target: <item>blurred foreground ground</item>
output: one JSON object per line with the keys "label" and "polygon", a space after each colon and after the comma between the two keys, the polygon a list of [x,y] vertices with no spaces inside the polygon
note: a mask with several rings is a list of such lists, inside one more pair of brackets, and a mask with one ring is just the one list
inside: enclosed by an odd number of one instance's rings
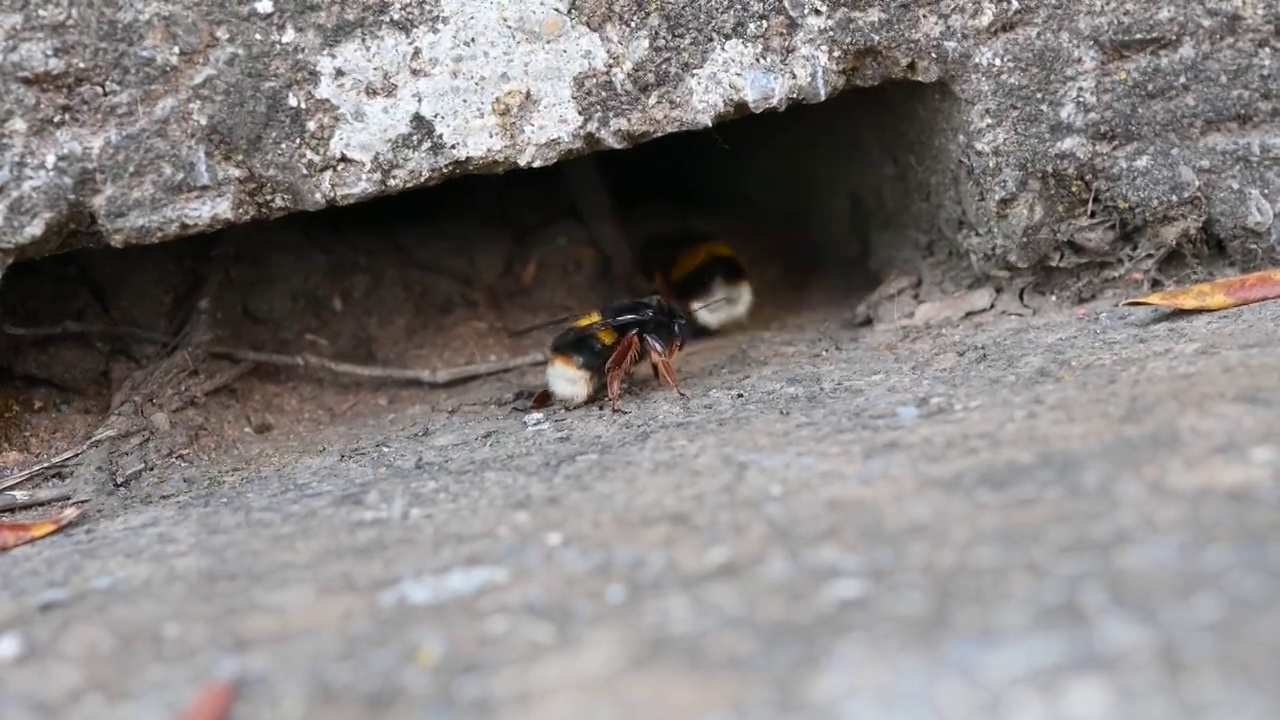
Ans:
{"label": "blurred foreground ground", "polygon": [[189,492],[92,512],[66,531],[0,556],[0,632],[20,632],[27,652],[0,668],[0,718],[169,720],[214,675],[234,663],[245,677],[233,718],[295,719],[864,718],[1262,719],[1280,716],[1280,326],[1280,302],[1147,324],[1159,312],[1142,309],[978,318],[933,331],[857,330],[810,320],[699,345],[678,364],[689,402],[643,381],[620,418],[595,408],[531,419],[492,398],[537,384],[537,368],[476,383],[465,398],[367,413],[291,440],[266,438],[251,462],[233,458],[196,468],[211,480]]}

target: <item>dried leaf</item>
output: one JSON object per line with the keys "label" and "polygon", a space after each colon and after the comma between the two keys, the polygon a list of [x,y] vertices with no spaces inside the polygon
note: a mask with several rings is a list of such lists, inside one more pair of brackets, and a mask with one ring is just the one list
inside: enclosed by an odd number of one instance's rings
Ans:
{"label": "dried leaf", "polygon": [[1280,299],[1280,269],[1273,269],[1177,288],[1123,301],[1120,306],[1143,305],[1155,305],[1179,310],[1194,311],[1213,311],[1233,308],[1268,300]]}
{"label": "dried leaf", "polygon": [[0,522],[0,552],[5,551],[26,543],[42,538],[65,527],[84,512],[84,507],[73,507],[65,510],[57,515],[33,521],[17,522]]}
{"label": "dried leaf", "polygon": [[178,720],[224,720],[228,717],[230,708],[236,696],[237,685],[234,680],[219,680],[206,685],[200,692],[192,703],[179,716]]}

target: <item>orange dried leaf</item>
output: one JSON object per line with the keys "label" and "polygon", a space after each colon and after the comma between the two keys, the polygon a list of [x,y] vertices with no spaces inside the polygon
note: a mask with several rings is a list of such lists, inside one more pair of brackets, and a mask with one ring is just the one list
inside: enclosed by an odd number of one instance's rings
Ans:
{"label": "orange dried leaf", "polygon": [[209,684],[204,687],[189,706],[179,716],[178,720],[225,720],[236,695],[236,683],[232,680],[220,680]]}
{"label": "orange dried leaf", "polygon": [[84,512],[84,507],[73,507],[65,510],[57,515],[33,521],[17,522],[0,522],[0,551],[5,551],[26,543],[36,540],[56,532],[69,524]]}
{"label": "orange dried leaf", "polygon": [[1160,292],[1138,298],[1121,301],[1120,306],[1141,305],[1155,305],[1179,310],[1206,311],[1229,309],[1264,301],[1280,299],[1280,269],[1275,269],[1226,278]]}

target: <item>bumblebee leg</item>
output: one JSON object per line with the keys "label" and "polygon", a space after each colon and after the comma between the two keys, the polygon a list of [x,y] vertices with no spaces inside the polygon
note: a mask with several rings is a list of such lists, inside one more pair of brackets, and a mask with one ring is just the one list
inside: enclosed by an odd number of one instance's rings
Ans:
{"label": "bumblebee leg", "polygon": [[534,410],[539,410],[550,405],[553,399],[552,392],[548,389],[544,388],[535,395],[530,402],[530,408]]}
{"label": "bumblebee leg", "polygon": [[673,388],[680,397],[687,399],[690,396],[682,390],[679,386],[676,379],[673,367],[668,359],[662,358],[658,363],[659,372],[663,375],[663,379]]}
{"label": "bumblebee leg", "polygon": [[638,330],[632,330],[622,337],[618,342],[615,350],[606,363],[605,368],[607,391],[607,396],[615,413],[622,412],[620,405],[621,384],[623,379],[632,369],[640,351],[640,342],[638,336]]}
{"label": "bumblebee leg", "polygon": [[666,347],[661,341],[650,336],[646,336],[645,340],[648,347],[650,360],[653,365],[655,372],[664,382],[670,386],[683,398],[690,397],[679,386],[675,374],[674,369],[670,361],[671,356]]}

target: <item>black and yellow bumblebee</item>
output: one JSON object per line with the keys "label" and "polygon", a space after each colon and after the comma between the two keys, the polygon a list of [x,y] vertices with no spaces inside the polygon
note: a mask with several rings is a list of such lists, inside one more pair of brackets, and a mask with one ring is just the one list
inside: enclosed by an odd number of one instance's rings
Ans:
{"label": "black and yellow bumblebee", "polygon": [[[679,386],[671,361],[683,348],[688,337],[688,319],[682,310],[659,295],[644,298],[624,300],[572,319],[567,327],[552,339],[546,370],[546,387],[533,398],[532,407],[541,409],[556,399],[572,409],[598,397],[602,389],[615,412],[622,412],[620,405],[622,382],[642,357],[647,357],[656,378],[673,388],[682,397],[689,397]],[[565,320],[561,319],[543,323],[517,331],[514,336]]]}
{"label": "black and yellow bumblebee", "polygon": [[657,237],[644,243],[639,250],[638,269],[660,294],[681,308],[702,334],[712,334],[732,325],[745,321],[754,303],[754,291],[744,264],[726,243],[703,234],[682,233]]}

